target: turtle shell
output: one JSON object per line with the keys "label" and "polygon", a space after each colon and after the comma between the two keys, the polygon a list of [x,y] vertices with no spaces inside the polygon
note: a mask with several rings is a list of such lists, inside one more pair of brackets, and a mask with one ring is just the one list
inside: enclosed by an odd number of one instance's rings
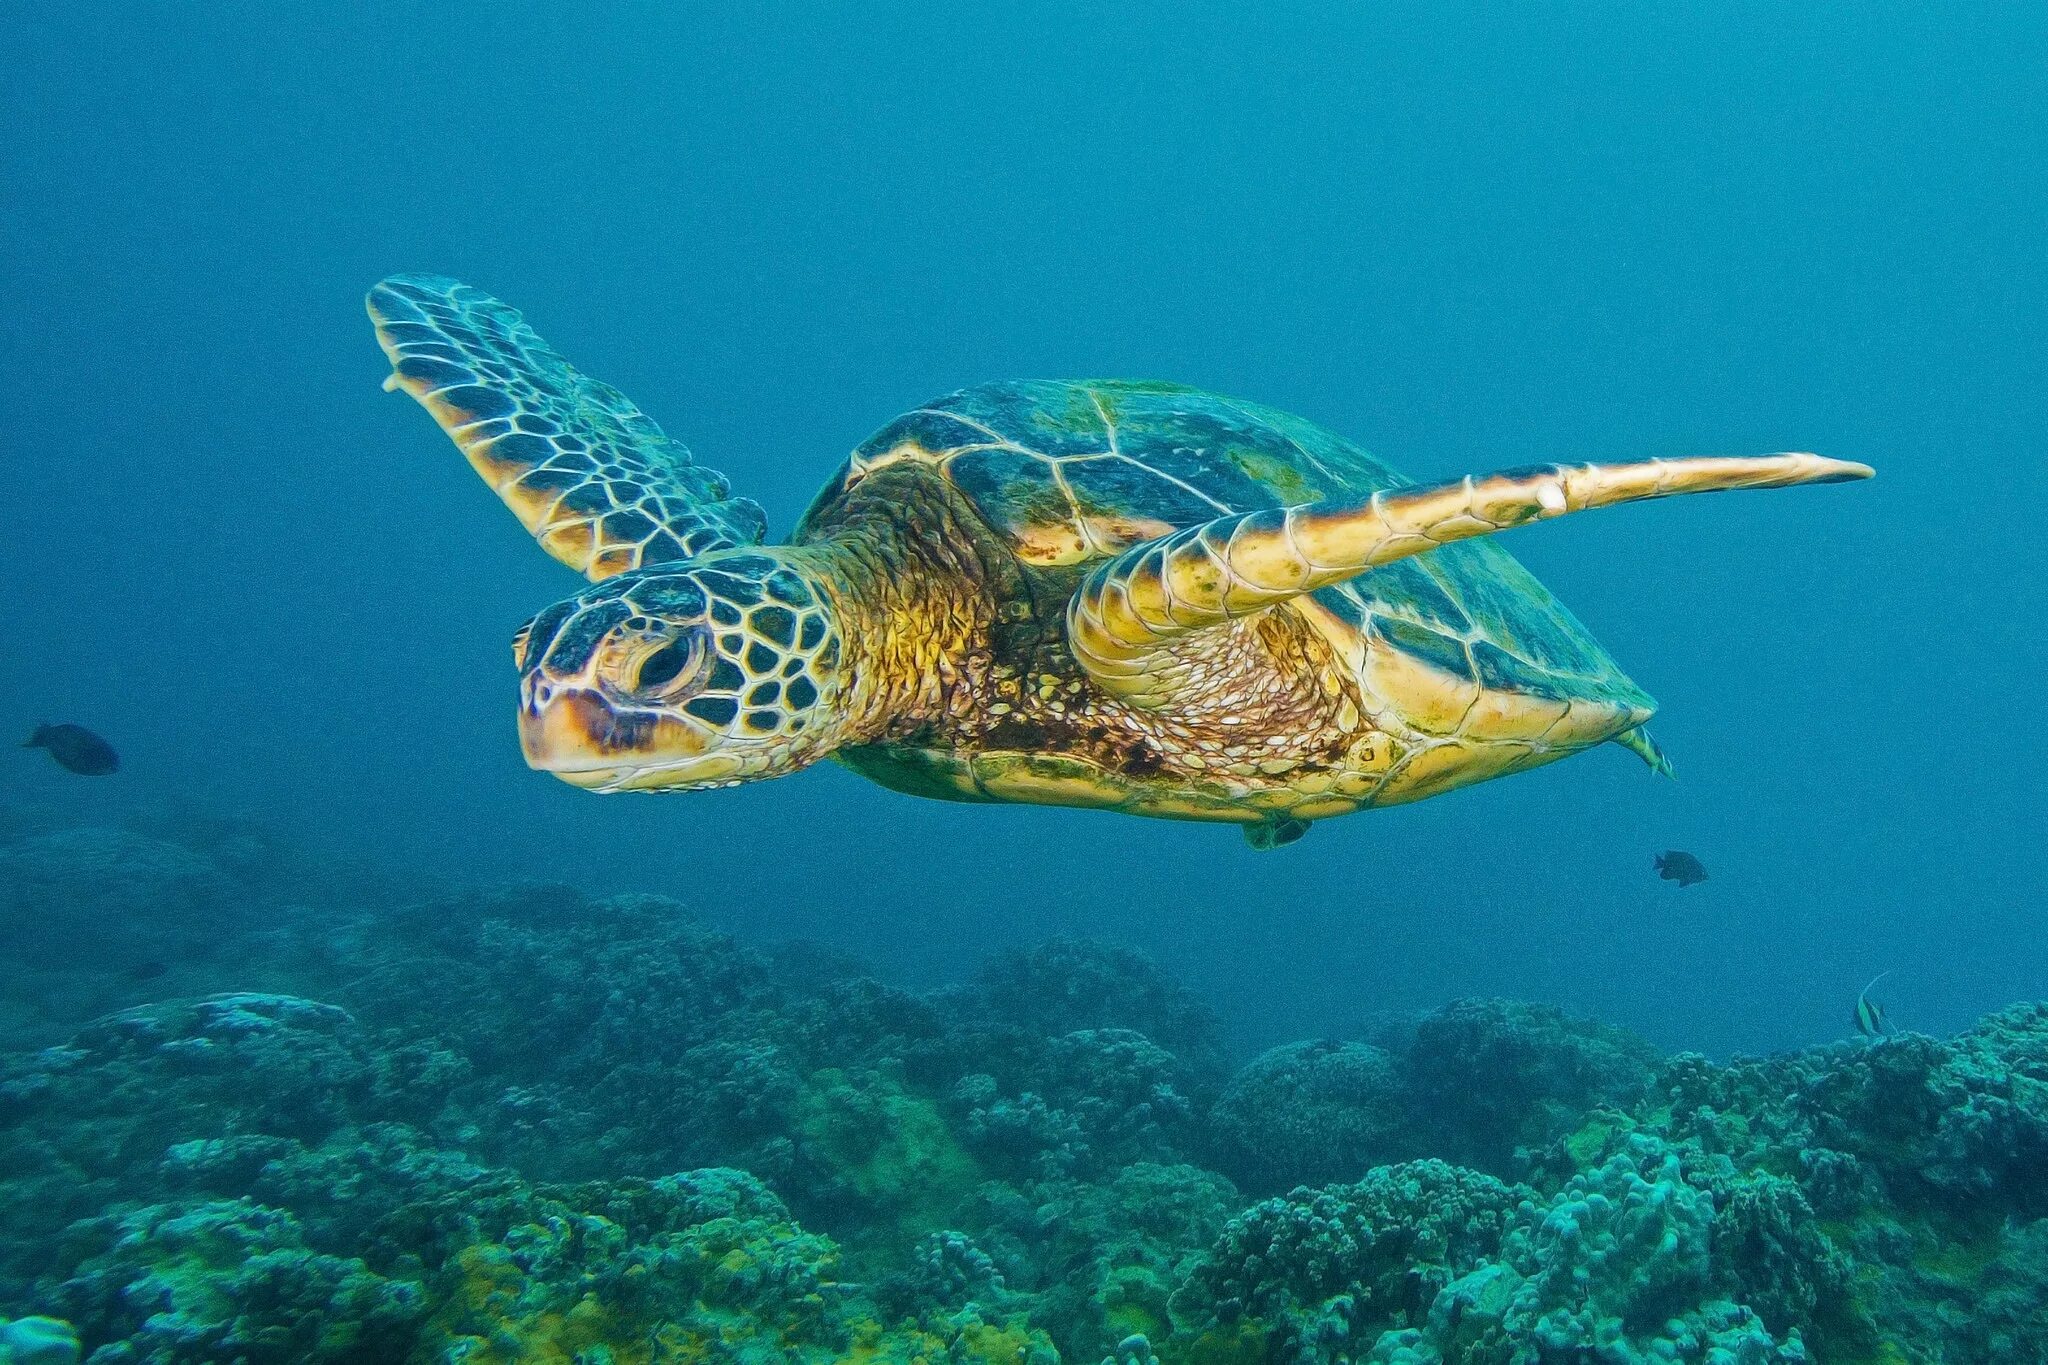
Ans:
{"label": "turtle shell", "polygon": [[[1227,514],[1330,500],[1350,501],[1415,483],[1349,441],[1305,420],[1256,404],[1165,383],[1106,381],[1005,381],[962,390],[900,416],[860,445],[811,509],[807,524],[857,480],[899,461],[928,465],[949,480],[1013,552],[1025,571],[1072,581],[1088,565],[1137,543]],[[1474,539],[1382,566],[1310,596],[1324,629],[1360,649],[1369,641],[1485,691],[1648,712],[1655,704],[1630,681],[1580,622],[1525,569],[1490,539]]]}

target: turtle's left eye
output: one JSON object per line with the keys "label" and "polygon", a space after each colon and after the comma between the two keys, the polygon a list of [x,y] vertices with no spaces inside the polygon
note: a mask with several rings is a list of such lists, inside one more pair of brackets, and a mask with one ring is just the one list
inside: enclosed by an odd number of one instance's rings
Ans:
{"label": "turtle's left eye", "polygon": [[704,644],[702,631],[691,631],[680,638],[674,639],[649,654],[640,662],[633,689],[642,695],[654,695],[666,691],[679,678],[689,678],[704,658]]}

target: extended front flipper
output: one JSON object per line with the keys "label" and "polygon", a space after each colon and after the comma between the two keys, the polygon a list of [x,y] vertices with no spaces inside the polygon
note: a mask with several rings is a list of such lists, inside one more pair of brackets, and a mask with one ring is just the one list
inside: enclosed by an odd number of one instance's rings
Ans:
{"label": "extended front flipper", "polygon": [[368,294],[367,309],[394,370],[385,387],[405,389],[424,406],[547,552],[594,581],[646,565],[688,558],[715,549],[759,544],[766,533],[762,510],[749,499],[732,497],[724,475],[694,464],[686,448],[668,437],[622,393],[573,369],[507,305],[478,290],[441,276],[403,275],[384,280]]}
{"label": "extended front flipper", "polygon": [[1189,634],[1215,627],[1396,560],[1567,512],[1677,494],[1843,481],[1870,477],[1869,467],[1799,452],[1755,457],[1708,457],[1609,465],[1551,466],[1513,470],[1426,487],[1385,491],[1353,503],[1319,503],[1229,515],[1135,546],[1091,572],[1068,608],[1069,646],[1098,684],[1139,707],[1165,708],[1193,677],[1173,650]]}

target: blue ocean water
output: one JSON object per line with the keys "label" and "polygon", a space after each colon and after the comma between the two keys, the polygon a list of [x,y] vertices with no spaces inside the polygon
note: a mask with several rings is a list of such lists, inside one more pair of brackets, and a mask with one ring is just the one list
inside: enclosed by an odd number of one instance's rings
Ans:
{"label": "blue ocean water", "polygon": [[[122,751],[117,778],[79,780],[34,753],[5,750],[0,803],[49,822],[117,825],[167,810],[236,815],[314,849],[469,888],[525,879],[671,896],[750,944],[800,936],[860,954],[892,985],[922,992],[967,977],[994,954],[1074,934],[1140,950],[1213,1004],[1237,1054],[1484,996],[1539,1002],[1715,1058],[1847,1038],[1859,987],[1882,972],[1893,1024],[1937,1036],[2048,990],[2042,915],[2048,506],[2048,17],[2034,7],[1257,6],[473,7],[383,2],[340,7],[15,8],[0,108],[0,458],[8,493],[0,717],[88,724]],[[1805,449],[1876,466],[1873,483],[1633,506],[1516,532],[1505,541],[1654,696],[1675,782],[1614,748],[1417,805],[1328,821],[1294,847],[1256,853],[1232,829],[1046,808],[922,803],[825,763],[790,778],[688,797],[592,797],[523,766],[513,727],[512,631],[578,581],[537,549],[412,403],[387,393],[361,295],[397,270],[451,274],[510,300],[577,365],[614,383],[765,509],[779,539],[848,450],[900,410],[991,378],[1109,376],[1176,380],[1303,414],[1423,479],[1540,462]],[[1697,853],[1713,877],[1682,892],[1650,870],[1665,848]]]}
{"label": "blue ocean water", "polygon": [[[379,0],[348,6],[15,6],[0,101],[1,728],[81,723],[119,748],[120,774],[78,777],[32,748],[0,751],[0,1365],[886,1363],[1972,1365],[2048,1363],[2048,943],[2041,926],[2048,596],[2048,13],[2035,6],[679,6],[463,6]],[[1161,378],[1303,414],[1421,480],[1544,463],[1807,449],[1877,467],[1874,482],[1629,505],[1501,537],[1654,697],[1670,781],[1614,746],[1429,801],[1322,822],[1294,845],[1256,852],[1230,827],[901,797],[832,764],[733,790],[657,798],[582,793],[521,763],[511,634],[581,580],[541,552],[387,374],[361,296],[393,271],[454,275],[513,303],[574,363],[627,393],[788,532],[848,451],[904,408],[995,378]],[[1684,889],[1652,872],[1665,848],[1698,854],[1711,878]]]}

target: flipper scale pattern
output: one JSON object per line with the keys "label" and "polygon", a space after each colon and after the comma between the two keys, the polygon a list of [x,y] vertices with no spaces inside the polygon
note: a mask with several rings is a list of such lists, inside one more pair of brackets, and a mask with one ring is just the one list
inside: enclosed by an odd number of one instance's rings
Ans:
{"label": "flipper scale pattern", "polygon": [[481,291],[444,277],[402,274],[378,283],[367,299],[368,310],[394,372],[386,386],[405,390],[422,404],[545,550],[592,580],[720,549],[758,545],[765,536],[765,517],[753,500],[733,497],[724,475],[693,462],[690,454],[616,388],[576,371],[526,324],[516,310]]}

